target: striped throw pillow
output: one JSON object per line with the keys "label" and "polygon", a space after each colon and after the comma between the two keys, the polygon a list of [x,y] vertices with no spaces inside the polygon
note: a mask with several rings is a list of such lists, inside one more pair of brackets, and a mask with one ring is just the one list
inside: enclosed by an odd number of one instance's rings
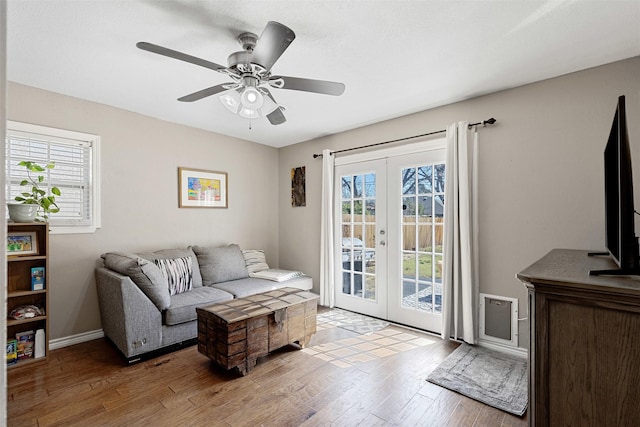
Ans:
{"label": "striped throw pillow", "polygon": [[264,250],[241,250],[244,257],[246,266],[249,273],[253,273],[269,269],[269,267],[266,261]]}
{"label": "striped throw pillow", "polygon": [[182,258],[168,259],[157,259],[154,261],[160,270],[162,274],[168,281],[169,292],[171,296],[191,290],[193,286],[193,278],[192,257],[180,257]]}

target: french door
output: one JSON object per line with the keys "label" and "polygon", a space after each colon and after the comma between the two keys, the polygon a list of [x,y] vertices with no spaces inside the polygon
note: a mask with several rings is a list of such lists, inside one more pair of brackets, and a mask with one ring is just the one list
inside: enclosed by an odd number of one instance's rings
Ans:
{"label": "french door", "polygon": [[442,291],[442,267],[443,261],[445,149],[436,145],[435,149],[411,154],[387,156],[381,159],[359,161],[336,166],[335,171],[336,214],[335,219],[336,305],[345,309],[439,333],[441,329]]}
{"label": "french door", "polygon": [[335,236],[336,306],[383,319],[387,318],[386,255],[386,159],[347,164],[335,168],[336,185],[335,190],[336,199]]}

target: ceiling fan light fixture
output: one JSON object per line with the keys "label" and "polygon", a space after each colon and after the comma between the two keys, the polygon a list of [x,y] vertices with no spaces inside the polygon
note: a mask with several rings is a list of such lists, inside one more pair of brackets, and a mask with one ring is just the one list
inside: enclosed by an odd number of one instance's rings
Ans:
{"label": "ceiling fan light fixture", "polygon": [[240,97],[240,101],[243,107],[247,109],[257,110],[262,107],[264,100],[263,95],[254,87],[246,87],[243,91]]}
{"label": "ceiling fan light fixture", "polygon": [[258,110],[242,107],[238,113],[241,117],[248,119],[255,119],[261,116],[260,115],[258,111]]}
{"label": "ceiling fan light fixture", "polygon": [[222,104],[231,112],[237,115],[240,109],[241,105],[240,95],[234,89],[233,91],[229,91],[225,94],[219,97]]}
{"label": "ceiling fan light fixture", "polygon": [[263,105],[261,109],[261,111],[262,115],[267,116],[278,108],[278,104],[272,100],[269,96],[265,96],[264,99]]}

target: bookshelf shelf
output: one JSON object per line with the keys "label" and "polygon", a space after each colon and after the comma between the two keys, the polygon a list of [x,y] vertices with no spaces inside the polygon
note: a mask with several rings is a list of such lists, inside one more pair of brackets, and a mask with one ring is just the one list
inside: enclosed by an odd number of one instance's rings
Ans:
{"label": "bookshelf shelf", "polygon": [[36,323],[42,321],[46,321],[47,317],[46,315],[44,316],[37,316],[32,318],[24,319],[16,320],[18,319],[8,319],[7,322],[7,326],[23,325],[31,323]]}
{"label": "bookshelf shelf", "polygon": [[30,291],[32,290],[24,291],[20,291],[8,292],[8,298],[15,298],[17,297],[30,295],[43,294],[47,292],[46,288],[45,290]]}

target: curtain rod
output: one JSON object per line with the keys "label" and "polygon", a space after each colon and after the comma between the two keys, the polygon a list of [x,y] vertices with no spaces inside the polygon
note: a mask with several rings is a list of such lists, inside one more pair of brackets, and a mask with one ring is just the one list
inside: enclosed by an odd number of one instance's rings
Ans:
{"label": "curtain rod", "polygon": [[[441,130],[427,133],[393,140],[376,143],[362,146],[345,149],[333,151],[329,154],[333,155],[339,153],[356,150],[387,144],[422,137],[433,135],[446,132],[446,128],[445,130]],[[481,125],[485,126],[488,124],[492,125],[496,122],[496,118],[490,118],[481,122],[469,124],[468,127],[470,128],[474,126]],[[324,156],[321,154],[313,154],[313,159]]]}

